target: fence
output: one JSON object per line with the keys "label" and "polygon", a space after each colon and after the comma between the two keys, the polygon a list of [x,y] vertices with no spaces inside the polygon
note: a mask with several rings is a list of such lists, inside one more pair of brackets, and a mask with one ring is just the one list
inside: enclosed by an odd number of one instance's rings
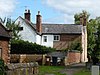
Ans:
{"label": "fence", "polygon": [[35,63],[21,63],[11,64],[7,64],[8,70],[6,72],[7,75],[37,75],[38,73],[38,65],[39,67],[38,63],[34,62]]}
{"label": "fence", "polygon": [[40,65],[44,62],[42,61],[43,59],[43,55],[31,54],[11,54],[10,58],[11,56],[10,62],[13,63],[25,63],[34,62],[38,62],[39,66]]}

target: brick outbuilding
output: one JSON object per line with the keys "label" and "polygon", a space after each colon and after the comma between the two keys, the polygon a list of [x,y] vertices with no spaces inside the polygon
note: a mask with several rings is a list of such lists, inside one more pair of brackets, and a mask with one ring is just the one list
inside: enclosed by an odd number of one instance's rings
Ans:
{"label": "brick outbuilding", "polygon": [[9,63],[10,57],[10,43],[9,42],[11,37],[8,30],[5,28],[2,22],[0,22],[0,58],[4,60],[5,63]]}

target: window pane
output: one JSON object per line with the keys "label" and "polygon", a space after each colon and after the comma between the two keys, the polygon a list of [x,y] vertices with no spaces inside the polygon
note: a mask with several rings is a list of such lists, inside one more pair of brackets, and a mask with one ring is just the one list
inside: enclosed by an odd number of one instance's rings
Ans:
{"label": "window pane", "polygon": [[56,40],[56,36],[54,36],[54,40]]}
{"label": "window pane", "polygon": [[57,36],[57,40],[59,40],[59,36]]}
{"label": "window pane", "polygon": [[59,41],[60,40],[59,37],[61,36],[57,35],[54,35],[54,41]]}
{"label": "window pane", "polygon": [[47,36],[44,36],[44,42],[47,42]]}

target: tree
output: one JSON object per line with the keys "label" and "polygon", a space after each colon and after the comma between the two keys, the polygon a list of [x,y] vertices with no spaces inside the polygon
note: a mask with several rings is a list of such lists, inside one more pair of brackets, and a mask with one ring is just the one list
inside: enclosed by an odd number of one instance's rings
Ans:
{"label": "tree", "polygon": [[12,39],[17,40],[21,39],[20,38],[20,35],[18,34],[20,30],[20,28],[19,24],[14,24],[16,23],[9,18],[7,18],[6,26],[8,30],[12,30]]}
{"label": "tree", "polygon": [[[100,42],[99,43],[100,36],[99,38],[100,32],[99,34],[100,30],[100,26],[97,25],[100,25],[100,17],[99,17],[95,19],[90,19],[87,23],[87,45],[88,59],[89,63],[91,59],[94,65],[95,64],[98,62],[98,58],[100,51],[99,52]],[[90,15],[88,15],[90,14],[85,11],[82,11],[82,13],[75,14],[74,16],[75,20],[75,24],[80,24],[80,17],[82,17],[86,16],[86,19],[88,19]],[[98,33],[98,37],[97,35]]]}
{"label": "tree", "polygon": [[96,58],[95,50],[94,49],[96,45],[96,39],[95,35],[97,28],[97,23],[95,19],[92,19],[88,22],[87,27],[87,32],[88,36],[87,34],[87,39],[88,47],[87,45],[88,55],[88,60],[89,58],[88,62],[90,62],[91,58],[94,63],[94,60],[92,59]]}
{"label": "tree", "polygon": [[89,19],[90,14],[86,11],[84,10],[83,9],[82,13],[76,13],[74,16],[75,21],[74,19],[75,24],[80,24],[80,17],[84,17],[85,15],[86,19]]}
{"label": "tree", "polygon": [[6,18],[5,16],[4,20],[1,18],[0,17],[1,22],[5,25],[7,29],[12,31],[12,40],[16,40],[20,39],[20,35],[18,34],[20,30],[20,28],[19,24],[14,24],[16,23],[9,18]]}

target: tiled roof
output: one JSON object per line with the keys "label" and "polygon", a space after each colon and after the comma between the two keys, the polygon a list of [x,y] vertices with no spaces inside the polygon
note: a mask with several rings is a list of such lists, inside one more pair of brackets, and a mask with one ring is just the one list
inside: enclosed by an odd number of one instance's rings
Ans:
{"label": "tiled roof", "polygon": [[10,38],[10,36],[8,32],[1,22],[0,23],[0,37],[3,37]]}
{"label": "tiled roof", "polygon": [[[42,27],[42,34],[81,34],[82,33],[82,29],[81,31],[82,28],[82,25],[70,24],[44,24],[43,22]],[[36,24],[33,23],[28,21],[29,20],[26,20],[21,17],[19,18],[21,18],[29,25],[34,29],[32,30],[35,30],[36,31]],[[36,34],[37,33],[39,32],[36,32]]]}
{"label": "tiled roof", "polygon": [[60,34],[64,33],[71,34],[78,34],[82,33],[81,30],[82,25],[78,25],[70,24],[42,24],[42,33],[52,33],[56,34],[56,33]]}
{"label": "tiled roof", "polygon": [[[82,33],[82,29],[81,31],[82,28],[82,25],[68,24],[42,24],[42,34],[81,34]],[[33,26],[36,30],[36,24],[33,24]]]}

